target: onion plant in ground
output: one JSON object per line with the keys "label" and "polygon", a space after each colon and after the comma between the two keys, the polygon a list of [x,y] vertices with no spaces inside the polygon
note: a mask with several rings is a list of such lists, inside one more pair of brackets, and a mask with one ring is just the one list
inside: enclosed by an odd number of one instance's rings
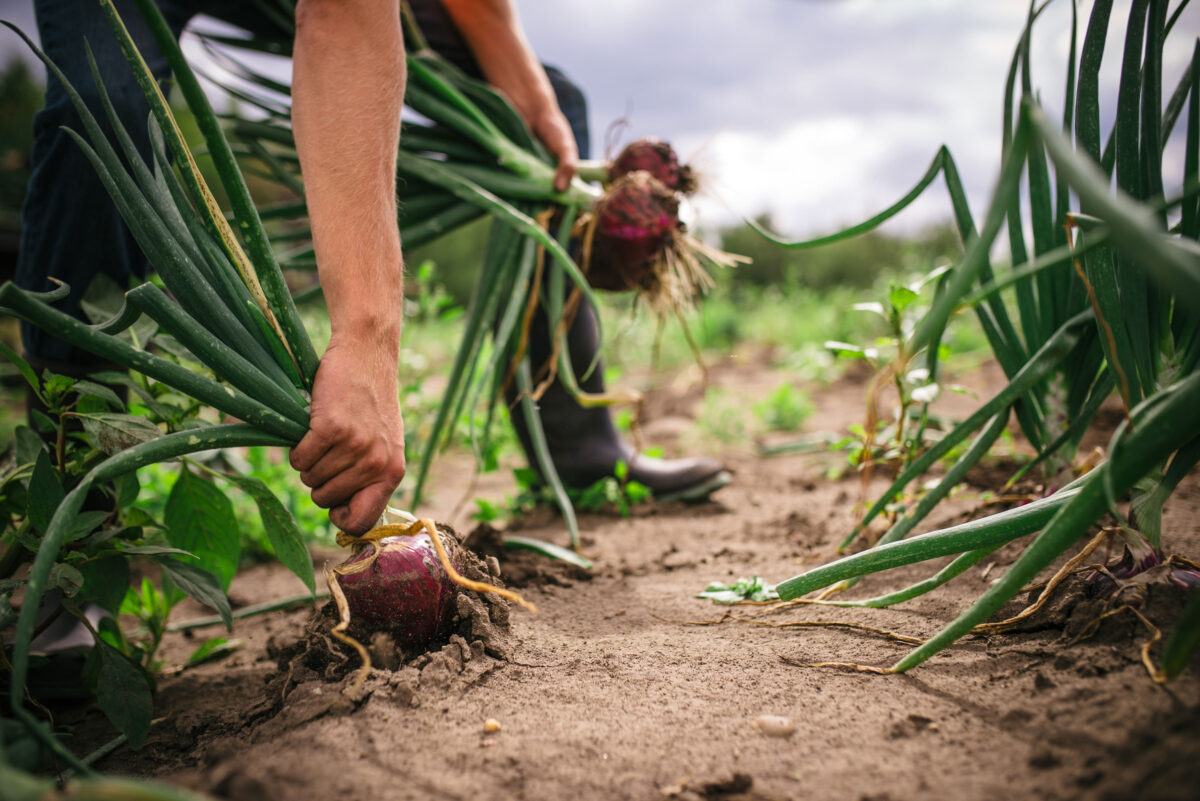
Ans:
{"label": "onion plant in ground", "polygon": [[[237,448],[295,445],[307,431],[309,394],[318,362],[313,342],[286,284],[223,132],[157,6],[143,0],[136,3],[192,108],[232,207],[228,220],[200,173],[160,90],[111,3],[100,4],[152,113],[148,127],[151,161],[144,161],[113,107],[94,59],[87,52],[107,132],[57,66],[25,39],[63,86],[82,123],[82,131],[65,130],[82,150],[157,273],[117,298],[120,304],[90,326],[54,308],[69,290],[63,285],[47,293],[28,292],[10,283],[0,287],[0,308],[130,372],[101,371],[80,382],[48,373],[40,377],[7,345],[1,351],[32,387],[46,411],[31,411],[33,427],[16,430],[14,455],[0,479],[4,512],[0,628],[6,629],[7,702],[25,737],[39,742],[79,775],[93,773],[37,716],[41,708],[26,705],[41,603],[51,587],[62,593],[45,611],[75,616],[94,638],[84,677],[106,715],[135,749],[144,742],[151,722],[151,690],[157,665],[154,653],[171,607],[186,593],[217,610],[228,628],[233,618],[225,593],[239,565],[242,544],[227,486],[254,500],[273,555],[316,591],[310,557],[292,515],[261,479],[228,469]],[[183,461],[157,518],[132,504],[140,492],[137,469],[191,455]],[[130,588],[130,560],[148,557],[160,566],[164,584]],[[496,589],[461,577],[446,558],[436,526],[420,520],[442,561],[447,580],[482,592]],[[0,769],[5,787],[26,786],[32,798],[38,787],[5,758],[8,731],[0,742]],[[116,622],[119,612],[137,615],[145,631],[130,637]],[[93,603],[109,614],[94,624],[83,612],[83,603]],[[220,643],[208,642],[192,658],[209,657]],[[418,608],[423,595],[418,587],[410,598]],[[372,539],[358,548],[379,553]],[[22,590],[19,613],[10,599]],[[130,394],[129,409],[117,390]]]}
{"label": "onion plant in ground", "polygon": [[[792,249],[817,247],[871,230],[910,204],[942,174],[965,250],[953,268],[938,278],[930,309],[897,337],[896,353],[876,378],[880,391],[917,368],[933,387],[941,379],[940,343],[954,310],[972,308],[1010,384],[932,445],[905,454],[898,475],[841,545],[848,548],[879,519],[889,524],[872,548],[782,582],[775,589],[785,602],[829,586],[846,589],[859,575],[952,554],[955,561],[917,585],[859,604],[886,605],[902,602],[949,581],[1005,543],[1034,534],[1017,561],[968,611],[884,672],[900,672],[915,666],[979,626],[1111,512],[1130,564],[1123,577],[1164,560],[1161,507],[1200,458],[1200,420],[1192,411],[1200,396],[1200,248],[1200,44],[1182,75],[1163,75],[1163,48],[1185,5],[1158,0],[1133,0],[1126,20],[1114,20],[1112,0],[1098,0],[1082,25],[1072,12],[1062,118],[1054,122],[1040,106],[1029,59],[1030,37],[1053,34],[1037,27],[1038,16],[1049,3],[1031,4],[1027,24],[1014,54],[1002,104],[1004,145],[995,193],[978,229],[964,196],[951,153],[943,147],[913,190],[889,209],[846,231],[812,240],[779,244]],[[916,526],[992,447],[1012,418],[1037,454],[1047,496],[995,516],[906,539]],[[1077,477],[1070,469],[1075,449],[1101,403],[1116,393],[1127,416],[1108,444],[1108,460]],[[1099,99],[1101,62],[1108,58],[1120,61],[1115,123],[1102,131]],[[1163,657],[1166,669],[1151,667],[1155,679],[1165,680],[1183,664],[1181,649],[1195,646],[1194,616],[1185,616]],[[967,440],[971,445],[933,489],[914,499],[905,490],[936,461]],[[1168,175],[1164,152],[1172,138],[1184,141],[1183,171]],[[1013,267],[997,271],[990,252],[1004,229]],[[1200,583],[1195,570],[1170,568],[1169,580],[1186,585]],[[1109,28],[1124,25],[1123,44],[1108,49]]]}

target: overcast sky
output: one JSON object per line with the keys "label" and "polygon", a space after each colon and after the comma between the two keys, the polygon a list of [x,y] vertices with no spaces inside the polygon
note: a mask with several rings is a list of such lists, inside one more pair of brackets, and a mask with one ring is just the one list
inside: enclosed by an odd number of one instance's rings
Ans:
{"label": "overcast sky", "polygon": [[[706,176],[706,192],[697,202],[700,225],[710,227],[769,211],[785,235],[808,235],[860,220],[896,200],[920,177],[939,145],[947,143],[958,163],[976,216],[982,215],[999,163],[1001,107],[1005,74],[1027,12],[1027,0],[538,0],[516,0],[530,40],[542,59],[569,73],[589,94],[594,155],[604,155],[606,129],[617,119],[629,120],[623,138],[652,134],[669,140]],[[1046,106],[1060,107],[1070,30],[1070,0],[1055,0],[1034,29],[1033,72]],[[1200,32],[1200,2],[1184,11],[1164,65],[1168,91],[1173,88]],[[907,229],[949,216],[947,196],[940,185],[894,225]],[[30,2],[0,0],[1,15],[32,28]],[[1111,23],[1112,46],[1123,33],[1129,3],[1117,0]],[[1115,94],[1117,50],[1108,50],[1105,85]],[[1091,1],[1080,3],[1081,37]],[[6,32],[1,45],[8,51],[15,42]],[[1181,146],[1174,158],[1182,165]]]}

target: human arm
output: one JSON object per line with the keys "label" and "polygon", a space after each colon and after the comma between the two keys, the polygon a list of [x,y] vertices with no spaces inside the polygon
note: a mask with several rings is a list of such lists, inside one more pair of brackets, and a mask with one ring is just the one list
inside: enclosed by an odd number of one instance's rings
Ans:
{"label": "human arm", "polygon": [[444,7],[471,50],[486,80],[504,94],[526,123],[532,133],[542,141],[558,161],[555,179],[555,188],[564,192],[575,172],[578,160],[577,147],[569,125],[558,105],[553,89],[543,67],[532,51],[510,0],[442,0]]}
{"label": "human arm", "polygon": [[396,220],[395,169],[405,77],[404,48],[395,0],[300,0],[296,9],[292,122],[304,181],[319,275],[330,315],[331,340],[318,369],[312,394],[310,431],[291,452],[291,460],[318,505],[330,509],[331,522],[350,533],[362,534],[376,522],[405,473],[403,424],[396,385],[403,300],[403,264]]}

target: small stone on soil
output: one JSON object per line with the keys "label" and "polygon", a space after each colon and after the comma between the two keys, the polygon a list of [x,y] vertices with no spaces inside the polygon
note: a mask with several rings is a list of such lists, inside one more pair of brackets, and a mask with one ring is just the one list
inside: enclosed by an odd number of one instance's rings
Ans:
{"label": "small stone on soil", "polygon": [[485,734],[489,734],[497,732],[501,730],[501,724],[496,720],[492,718],[485,719],[483,726],[483,730]]}
{"label": "small stone on soil", "polygon": [[777,737],[788,737],[795,732],[796,726],[790,719],[784,716],[770,715],[761,715],[752,723],[755,729],[766,736]]}

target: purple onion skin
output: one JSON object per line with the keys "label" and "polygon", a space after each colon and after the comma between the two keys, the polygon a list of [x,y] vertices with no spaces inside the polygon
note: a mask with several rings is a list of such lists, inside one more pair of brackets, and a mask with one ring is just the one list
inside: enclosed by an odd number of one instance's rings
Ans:
{"label": "purple onion skin", "polygon": [[689,167],[681,165],[677,154],[669,143],[652,137],[646,137],[634,141],[627,145],[609,167],[609,177],[610,183],[634,171],[643,170],[648,172],[669,189],[687,194],[695,190],[695,180]]}
{"label": "purple onion skin", "polygon": [[[353,623],[391,633],[399,646],[419,647],[445,635],[454,616],[458,588],[442,567],[428,533],[422,532],[415,535],[382,538],[379,542],[380,553],[371,566],[362,572],[338,575],[337,579],[345,595]],[[342,563],[343,567],[365,560],[372,554],[372,547],[366,546]],[[462,568],[455,549],[448,547],[449,556],[456,569]]]}
{"label": "purple onion skin", "polygon": [[[1110,596],[1120,588],[1113,580],[1126,581],[1145,571],[1162,565],[1165,561],[1161,550],[1148,547],[1136,555],[1127,544],[1123,549],[1122,557],[1118,562],[1107,566],[1108,576],[1097,570],[1087,576],[1087,581],[1093,584],[1097,595]],[[1172,563],[1166,579],[1179,587],[1189,588],[1200,586],[1200,571]]]}
{"label": "purple onion skin", "polygon": [[677,196],[647,171],[639,170],[623,176],[612,184],[597,206],[596,212],[598,219],[589,268],[589,279],[596,288],[620,291],[643,287],[653,278],[652,263],[661,250],[670,245],[671,237],[679,225]]}

